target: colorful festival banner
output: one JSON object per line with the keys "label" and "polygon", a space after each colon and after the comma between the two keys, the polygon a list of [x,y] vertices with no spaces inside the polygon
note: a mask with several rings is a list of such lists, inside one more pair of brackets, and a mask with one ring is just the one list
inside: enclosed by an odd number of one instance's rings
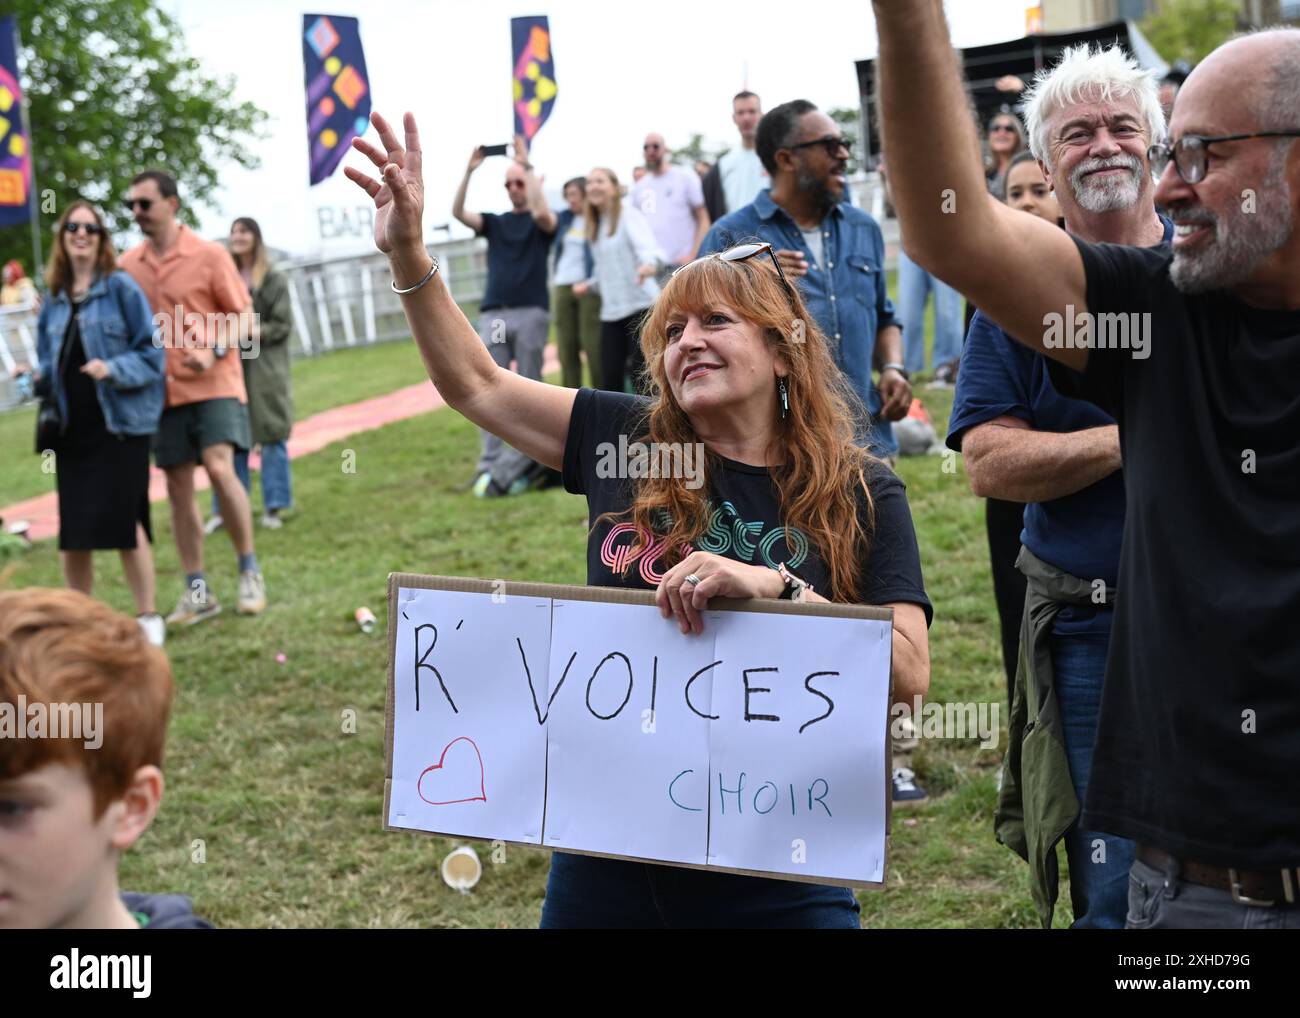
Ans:
{"label": "colorful festival banner", "polygon": [[359,21],[354,18],[307,13],[303,18],[305,79],[310,173],[310,184],[314,186],[330,176],[348,151],[353,137],[365,134],[371,109],[371,99],[365,60],[359,33]]}
{"label": "colorful festival banner", "polygon": [[513,65],[513,100],[515,133],[522,134],[530,143],[550,115],[557,92],[557,86],[547,16],[514,17],[511,21]]}
{"label": "colorful festival banner", "polygon": [[0,18],[0,226],[23,224],[30,220],[32,170],[30,144],[23,118],[23,94],[19,79],[17,61],[17,26],[15,17]]}

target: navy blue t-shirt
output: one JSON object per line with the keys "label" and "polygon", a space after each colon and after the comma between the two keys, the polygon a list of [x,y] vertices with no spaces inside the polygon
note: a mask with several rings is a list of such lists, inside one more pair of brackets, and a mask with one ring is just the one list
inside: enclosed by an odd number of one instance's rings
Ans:
{"label": "navy blue t-shirt", "polygon": [[[946,443],[953,450],[960,451],[964,432],[975,426],[1005,415],[1019,418],[1038,431],[1065,433],[1116,424],[1115,419],[1091,402],[1061,395],[1048,376],[1048,359],[1013,339],[979,311],[972,320],[962,355]],[[1086,488],[1057,500],[1026,504],[1021,541],[1034,555],[1058,568],[1086,580],[1102,579],[1111,587],[1117,586],[1125,510],[1125,492],[1122,473],[1117,471]],[[1053,630],[1058,635],[1109,633],[1113,616],[1110,606],[1065,606],[1057,616]],[[1172,238],[1172,223],[1162,217],[1164,245]]]}
{"label": "navy blue t-shirt", "polygon": [[480,310],[484,311],[499,307],[538,307],[549,310],[549,297],[547,287],[547,261],[554,235],[543,232],[529,212],[510,212],[502,214],[483,213],[481,235],[488,239],[488,271],[486,288]]}

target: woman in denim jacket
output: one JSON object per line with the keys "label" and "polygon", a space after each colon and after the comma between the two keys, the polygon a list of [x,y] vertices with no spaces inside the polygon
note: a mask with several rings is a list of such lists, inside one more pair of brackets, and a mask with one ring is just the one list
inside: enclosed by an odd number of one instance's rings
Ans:
{"label": "woman in denim jacket", "polygon": [[165,631],[162,617],[155,611],[155,584],[148,490],[150,438],[156,430],[164,401],[163,350],[153,343],[153,319],[146,296],[129,275],[116,269],[116,253],[99,213],[83,200],[67,206],[56,227],[56,245],[45,276],[49,291],[38,318],[38,392],[56,399],[62,424],[54,445],[60,518],[59,546],[67,586],[89,594],[93,584],[93,550],[119,549],[126,578],[135,599],[140,625],[151,642],[161,645]]}

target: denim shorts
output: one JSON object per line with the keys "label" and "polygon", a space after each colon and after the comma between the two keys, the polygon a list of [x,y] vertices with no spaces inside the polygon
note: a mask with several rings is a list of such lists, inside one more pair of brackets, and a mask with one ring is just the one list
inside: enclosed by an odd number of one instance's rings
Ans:
{"label": "denim shorts", "polygon": [[252,447],[250,422],[247,406],[234,398],[218,398],[166,408],[163,412],[153,443],[156,464],[161,470],[187,463],[202,464],[202,450],[215,444],[228,443],[238,450],[246,450]]}
{"label": "denim shorts", "polygon": [[852,891],[846,888],[554,852],[540,926],[545,928],[683,928],[858,929],[860,909]]}

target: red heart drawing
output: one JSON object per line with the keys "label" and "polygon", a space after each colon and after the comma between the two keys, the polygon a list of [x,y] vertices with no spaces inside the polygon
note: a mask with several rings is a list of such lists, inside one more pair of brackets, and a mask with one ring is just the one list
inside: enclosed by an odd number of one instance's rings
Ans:
{"label": "red heart drawing", "polygon": [[[443,805],[479,801],[486,802],[484,768],[480,751],[471,738],[461,736],[453,740],[444,747],[438,762],[422,771],[417,781],[417,792],[422,800],[432,805]],[[472,748],[477,759],[478,779],[478,794],[454,799],[437,801],[427,798],[422,792],[422,783],[426,776],[435,771],[442,770],[448,753],[457,742],[465,742]],[[472,764],[457,768],[461,771],[472,770]],[[472,791],[472,779],[465,783],[470,786],[465,791]]]}

